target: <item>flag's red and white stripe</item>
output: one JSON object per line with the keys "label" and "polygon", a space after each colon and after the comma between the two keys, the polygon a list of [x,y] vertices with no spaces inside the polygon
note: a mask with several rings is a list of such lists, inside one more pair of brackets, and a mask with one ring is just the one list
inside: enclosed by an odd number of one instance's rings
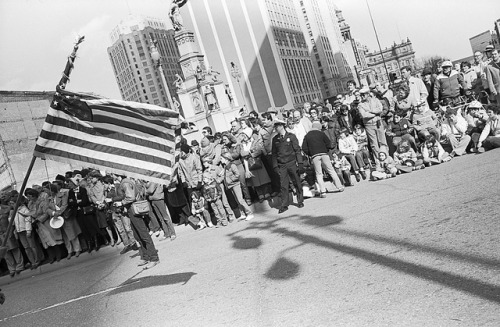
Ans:
{"label": "flag's red and white stripe", "polygon": [[36,144],[34,155],[41,158],[64,162],[85,167],[90,167],[135,178],[153,181],[165,185],[170,179],[174,162],[173,148],[174,150],[175,128],[179,122],[179,115],[176,111],[147,104],[106,99],[90,100],[81,100],[92,110],[93,120],[89,121],[81,120],[61,110],[50,108],[41,132]]}

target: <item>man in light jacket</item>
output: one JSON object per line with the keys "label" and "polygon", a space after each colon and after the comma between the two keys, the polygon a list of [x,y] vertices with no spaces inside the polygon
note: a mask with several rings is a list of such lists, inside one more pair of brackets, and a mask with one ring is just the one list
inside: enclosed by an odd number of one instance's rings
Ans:
{"label": "man in light jacket", "polygon": [[381,119],[382,110],[383,108],[381,102],[377,98],[370,95],[370,91],[366,86],[360,90],[361,98],[362,99],[358,107],[359,112],[363,120],[366,132],[374,157],[378,159],[378,153],[381,146],[387,146],[387,143],[383,126]]}

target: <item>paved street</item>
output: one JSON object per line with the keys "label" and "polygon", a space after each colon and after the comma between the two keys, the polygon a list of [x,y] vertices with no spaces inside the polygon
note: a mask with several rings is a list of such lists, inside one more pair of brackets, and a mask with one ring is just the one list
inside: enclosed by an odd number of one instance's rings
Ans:
{"label": "paved street", "polygon": [[0,309],[0,326],[322,326],[500,326],[500,271],[499,174],[500,150],[479,155],[469,155],[446,164],[379,182],[363,181],[340,194],[329,194],[327,199],[308,199],[303,209],[292,207],[283,215],[263,207],[253,221],[233,223],[227,228],[196,231],[181,227],[177,241],[157,242],[162,263],[153,269],[142,272],[136,265],[140,258],[117,254],[120,249],[108,247],[98,253],[43,267],[36,273],[27,271],[12,280],[9,276],[0,278],[0,286],[6,293],[7,301]]}

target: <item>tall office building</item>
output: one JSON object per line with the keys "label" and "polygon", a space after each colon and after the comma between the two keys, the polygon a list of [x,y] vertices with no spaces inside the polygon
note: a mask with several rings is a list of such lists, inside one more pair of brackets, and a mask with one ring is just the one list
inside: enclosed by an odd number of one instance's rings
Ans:
{"label": "tall office building", "polygon": [[[182,71],[178,63],[180,55],[173,37],[174,33],[171,27],[160,19],[131,16],[113,29],[110,35],[112,44],[107,50],[123,100],[161,105],[169,108],[166,89],[168,87],[172,96],[176,91],[173,85],[176,73],[182,76]],[[152,60],[150,50],[152,40],[157,40],[157,49],[161,56],[161,62],[165,75],[167,86],[162,80],[160,72]]]}
{"label": "tall office building", "polygon": [[[205,65],[220,73],[220,79],[224,80],[237,98],[237,104],[242,105],[246,104],[249,108],[261,112],[266,111],[268,107],[299,106],[304,102],[323,98],[315,73],[304,34],[301,28],[293,0],[190,0],[181,10],[185,27],[193,31],[199,43],[201,52],[205,54]],[[231,61],[235,64],[242,77],[236,79],[235,69],[231,69]]]}
{"label": "tall office building", "polygon": [[306,40],[311,54],[317,76],[318,76],[323,95],[326,98],[347,91],[346,86],[347,81],[353,79],[354,62],[350,63],[341,33],[338,18],[336,14],[337,9],[332,1],[328,0],[294,0],[298,16],[303,30],[307,31],[308,37]]}

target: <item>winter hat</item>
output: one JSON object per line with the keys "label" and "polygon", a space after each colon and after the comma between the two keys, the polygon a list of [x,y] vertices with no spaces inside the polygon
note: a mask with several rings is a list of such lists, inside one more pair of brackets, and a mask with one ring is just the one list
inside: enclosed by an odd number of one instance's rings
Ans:
{"label": "winter hat", "polygon": [[187,155],[188,152],[189,154],[191,149],[189,145],[182,143],[184,144],[181,144],[180,148],[183,153],[184,151]]}

